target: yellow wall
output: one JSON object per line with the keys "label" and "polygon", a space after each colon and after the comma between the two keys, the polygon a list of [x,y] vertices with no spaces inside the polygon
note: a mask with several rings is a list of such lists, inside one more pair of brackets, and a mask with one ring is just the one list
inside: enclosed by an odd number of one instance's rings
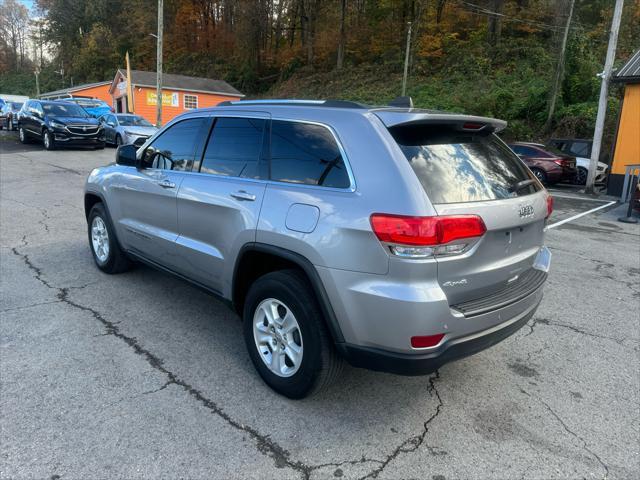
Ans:
{"label": "yellow wall", "polygon": [[627,84],[625,87],[625,93],[616,142],[614,157],[611,170],[612,174],[625,174],[625,164],[636,164],[640,163],[640,84]]}

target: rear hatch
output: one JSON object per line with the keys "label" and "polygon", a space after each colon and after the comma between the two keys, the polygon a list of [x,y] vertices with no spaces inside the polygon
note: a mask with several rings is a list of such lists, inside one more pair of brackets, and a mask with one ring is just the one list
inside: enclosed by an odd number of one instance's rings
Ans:
{"label": "rear hatch", "polygon": [[476,117],[424,114],[407,114],[403,115],[381,112],[377,114],[386,125],[407,159],[439,216],[458,215],[478,215],[486,225],[486,233],[481,237],[470,240],[462,253],[436,256],[439,283],[452,306],[492,295],[510,288],[527,288],[521,284],[531,277],[534,260],[543,245],[543,234],[547,210],[547,193],[524,164],[493,132],[505,126],[504,122]]}

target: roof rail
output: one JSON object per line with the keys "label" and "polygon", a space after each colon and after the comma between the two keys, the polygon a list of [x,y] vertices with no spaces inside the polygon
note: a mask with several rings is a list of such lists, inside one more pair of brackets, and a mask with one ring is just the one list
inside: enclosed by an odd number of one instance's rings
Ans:
{"label": "roof rail", "polygon": [[218,106],[258,105],[276,105],[311,106],[315,106],[331,108],[351,108],[364,109],[368,107],[356,102],[339,100],[316,100],[294,99],[260,99],[258,100],[249,100],[227,101],[219,103]]}

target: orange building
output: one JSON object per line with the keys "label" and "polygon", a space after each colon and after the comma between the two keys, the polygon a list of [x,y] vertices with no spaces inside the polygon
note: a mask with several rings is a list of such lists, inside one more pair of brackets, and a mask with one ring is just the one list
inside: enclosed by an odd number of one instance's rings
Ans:
{"label": "orange building", "polygon": [[111,81],[100,82],[80,85],[59,90],[43,93],[38,97],[44,100],[53,100],[76,97],[87,97],[99,99],[104,101],[111,106],[113,103],[113,99],[110,93]]}
{"label": "orange building", "polygon": [[612,81],[624,84],[624,95],[617,129],[607,192],[611,195],[619,196],[622,192],[626,165],[633,164],[640,164],[640,50],[638,50],[623,67],[618,70]]}
{"label": "orange building", "polygon": [[[172,74],[163,74],[162,97],[162,121],[163,125],[179,114],[192,109],[210,107],[214,106],[223,101],[240,99],[245,96],[225,81],[211,79]],[[133,98],[128,98],[127,73],[125,69],[119,69],[109,87],[109,92],[113,99],[113,106],[116,112],[132,112],[142,116],[152,123],[156,124],[156,73],[136,70],[131,70],[131,90]]]}

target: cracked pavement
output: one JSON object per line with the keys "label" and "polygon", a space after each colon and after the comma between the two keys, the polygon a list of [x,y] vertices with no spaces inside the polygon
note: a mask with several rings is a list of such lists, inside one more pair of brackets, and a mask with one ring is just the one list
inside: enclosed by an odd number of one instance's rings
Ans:
{"label": "cracked pavement", "polygon": [[[71,150],[48,152],[32,146],[21,150],[3,130],[0,145],[0,478],[329,478],[360,479],[555,478],[640,478],[639,335],[640,325],[640,227],[618,223],[615,211],[598,212],[547,232],[547,242],[553,253],[552,269],[542,305],[528,326],[492,349],[444,367],[429,377],[402,377],[348,368],[336,385],[320,395],[296,402],[277,396],[261,382],[246,355],[238,317],[217,300],[182,281],[141,266],[123,275],[107,276],[94,268],[88,246],[82,203],[83,179],[93,167],[113,161],[114,150],[95,151]],[[557,198],[555,220],[595,206]]]}

